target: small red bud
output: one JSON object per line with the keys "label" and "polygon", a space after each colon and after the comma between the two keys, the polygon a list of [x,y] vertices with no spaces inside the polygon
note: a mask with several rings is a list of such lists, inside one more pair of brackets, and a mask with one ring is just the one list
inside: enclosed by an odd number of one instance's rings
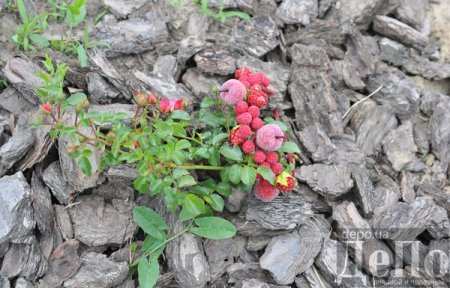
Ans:
{"label": "small red bud", "polygon": [[52,105],[48,102],[46,103],[44,103],[40,105],[40,107],[41,111],[42,111],[47,114],[51,114],[52,112]]}

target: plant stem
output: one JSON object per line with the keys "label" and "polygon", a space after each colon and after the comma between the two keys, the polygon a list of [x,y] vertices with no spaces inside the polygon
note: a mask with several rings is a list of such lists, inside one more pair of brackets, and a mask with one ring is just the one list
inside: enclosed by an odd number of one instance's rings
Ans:
{"label": "plant stem", "polygon": [[77,130],[76,133],[78,135],[90,141],[96,142],[100,142],[107,146],[111,145],[110,144],[106,142],[106,141],[102,139],[97,137],[98,138],[93,138],[86,135]]}
{"label": "plant stem", "polygon": [[[140,257],[144,257],[149,256],[152,254],[156,252],[160,249],[164,247],[170,242],[176,239],[185,233],[188,232],[192,224],[191,224],[186,227],[186,228],[175,234],[174,235],[158,245],[153,249],[152,250],[145,253]],[[137,264],[137,260],[131,264],[131,266],[135,266]]]}
{"label": "plant stem", "polygon": [[177,165],[176,168],[178,168],[190,170],[210,170],[219,171],[225,169],[225,168],[221,166],[217,166],[199,165]]}
{"label": "plant stem", "polygon": [[183,136],[176,135],[175,137],[188,140],[196,142],[198,144],[202,145],[203,143],[201,141],[194,138],[193,137]]}

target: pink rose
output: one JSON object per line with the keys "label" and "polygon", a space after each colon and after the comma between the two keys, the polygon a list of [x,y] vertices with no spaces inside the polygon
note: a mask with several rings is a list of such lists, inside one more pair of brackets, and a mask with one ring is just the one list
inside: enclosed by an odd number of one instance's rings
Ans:
{"label": "pink rose", "polygon": [[256,142],[258,146],[262,149],[266,151],[275,151],[279,149],[282,145],[284,140],[284,133],[278,125],[274,124],[267,124],[257,130],[256,135]]}
{"label": "pink rose", "polygon": [[246,89],[245,85],[238,80],[234,79],[233,79],[226,81],[222,86],[220,90],[220,98],[226,103],[232,105],[234,105],[239,102],[243,100],[246,94]]}

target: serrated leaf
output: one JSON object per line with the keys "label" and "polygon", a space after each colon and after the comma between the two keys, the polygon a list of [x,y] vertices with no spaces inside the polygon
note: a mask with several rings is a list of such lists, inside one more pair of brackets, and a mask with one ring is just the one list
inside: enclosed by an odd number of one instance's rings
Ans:
{"label": "serrated leaf", "polygon": [[179,217],[181,221],[185,221],[196,217],[202,214],[206,211],[205,201],[194,194],[188,194],[183,201],[182,209],[180,213]]}
{"label": "serrated leaf", "polygon": [[216,145],[221,143],[226,139],[228,138],[228,134],[226,133],[220,133],[216,135],[212,138],[211,143],[213,144],[211,145]]}
{"label": "serrated leaf", "polygon": [[241,169],[241,179],[242,183],[248,186],[253,185],[256,179],[256,174],[257,176],[256,170],[255,168],[248,166],[243,166]]}
{"label": "serrated leaf", "polygon": [[175,169],[174,169],[172,174],[175,179],[177,179],[181,177],[182,176],[184,176],[189,174],[189,171],[185,169],[177,168]]}
{"label": "serrated leaf", "polygon": [[191,143],[187,140],[186,139],[182,139],[178,141],[177,142],[175,145],[175,149],[177,150],[181,150],[186,149],[191,147]]}
{"label": "serrated leaf", "polygon": [[66,99],[66,103],[71,106],[76,106],[82,103],[83,101],[87,100],[87,96],[83,93],[75,93],[71,95],[71,96]]}
{"label": "serrated leaf", "polygon": [[295,153],[299,154],[301,152],[297,144],[293,142],[284,142],[282,146],[278,151],[280,152],[289,153]]}
{"label": "serrated leaf", "polygon": [[208,159],[210,156],[210,152],[209,154],[208,148],[204,147],[201,147],[195,151],[195,156],[196,156],[200,157],[204,159]]}
{"label": "serrated leaf", "polygon": [[231,185],[229,183],[225,182],[221,182],[219,183],[218,183],[215,189],[218,193],[225,197],[227,197],[231,195],[232,191]]}
{"label": "serrated leaf", "polygon": [[262,177],[266,180],[273,185],[274,183],[275,185],[275,176],[272,170],[268,168],[261,166],[260,165],[257,169],[257,174],[261,175],[261,177]]}
{"label": "serrated leaf", "polygon": [[230,181],[234,184],[239,184],[239,183],[241,180],[241,166],[237,164],[235,164],[228,168],[228,176]]}
{"label": "serrated leaf", "polygon": [[204,199],[214,210],[218,212],[222,212],[224,208],[224,201],[222,197],[220,195],[216,194],[212,194],[209,196],[205,196]]}
{"label": "serrated leaf", "polygon": [[181,176],[178,181],[178,187],[180,187],[180,188],[192,186],[197,184],[197,182],[193,176],[189,175],[183,175],[185,176]]}
{"label": "serrated leaf", "polygon": [[151,258],[150,262],[149,263],[146,257],[142,257],[139,261],[138,266],[138,274],[139,286],[142,288],[154,288],[159,278],[160,273],[158,260],[155,258]]}
{"label": "serrated leaf", "polygon": [[133,187],[138,191],[143,194],[148,192],[150,184],[149,181],[146,176],[140,176],[133,181]]}
{"label": "serrated leaf", "polygon": [[223,145],[220,151],[221,155],[230,160],[241,162],[242,162],[243,158],[243,155],[241,149],[238,147],[233,147],[227,144],[226,144],[224,145]]}
{"label": "serrated leaf", "polygon": [[176,120],[183,120],[187,121],[191,119],[190,115],[185,111],[180,110],[176,110],[171,113],[170,118]]}
{"label": "serrated leaf", "polygon": [[162,217],[157,213],[148,207],[138,206],[133,209],[133,218],[137,225],[146,233],[157,239],[163,240],[166,236],[164,230],[167,230],[167,225]]}
{"label": "serrated leaf", "polygon": [[202,217],[194,220],[194,223],[198,226],[190,228],[190,232],[197,235],[208,239],[217,240],[229,239],[235,236],[237,231],[235,226],[230,222],[222,218],[216,217]]}

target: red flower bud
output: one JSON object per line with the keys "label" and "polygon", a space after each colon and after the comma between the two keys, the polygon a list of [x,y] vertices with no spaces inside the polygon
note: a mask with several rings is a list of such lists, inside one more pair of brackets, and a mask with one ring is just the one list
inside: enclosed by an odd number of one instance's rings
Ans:
{"label": "red flower bud", "polygon": [[266,155],[263,151],[259,150],[257,150],[254,155],[253,158],[254,162],[257,164],[262,164],[266,159]]}
{"label": "red flower bud", "polygon": [[159,104],[159,108],[160,112],[164,113],[168,113],[172,111],[172,109],[171,104],[169,99],[165,97],[166,98],[161,99]]}
{"label": "red flower bud", "polygon": [[47,114],[51,114],[52,112],[52,105],[48,102],[46,103],[44,103],[40,105],[40,107],[41,111],[42,111]]}
{"label": "red flower bud", "polygon": [[246,112],[241,114],[236,117],[236,120],[238,124],[246,125],[250,125],[252,121],[252,117],[250,113]]}
{"label": "red flower bud", "polygon": [[147,98],[148,104],[151,105],[156,104],[157,102],[157,98],[153,93],[149,92]]}
{"label": "red flower bud", "polygon": [[185,105],[184,100],[182,99],[177,99],[174,103],[174,110],[183,110]]}
{"label": "red flower bud", "polygon": [[253,141],[249,140],[248,140],[243,143],[241,149],[242,147],[243,152],[246,154],[250,154],[254,152],[255,150],[255,145]]}
{"label": "red flower bud", "polygon": [[248,106],[247,102],[243,101],[238,102],[235,106],[235,112],[237,115],[247,112],[248,108]]}

